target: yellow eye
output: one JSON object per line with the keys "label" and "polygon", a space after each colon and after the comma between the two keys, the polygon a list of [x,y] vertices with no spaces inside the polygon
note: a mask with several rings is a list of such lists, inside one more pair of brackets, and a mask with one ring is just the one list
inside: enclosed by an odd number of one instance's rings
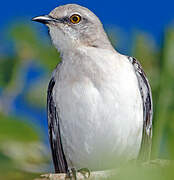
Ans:
{"label": "yellow eye", "polygon": [[77,14],[75,14],[70,17],[70,21],[74,24],[76,24],[80,22],[81,18],[81,16]]}

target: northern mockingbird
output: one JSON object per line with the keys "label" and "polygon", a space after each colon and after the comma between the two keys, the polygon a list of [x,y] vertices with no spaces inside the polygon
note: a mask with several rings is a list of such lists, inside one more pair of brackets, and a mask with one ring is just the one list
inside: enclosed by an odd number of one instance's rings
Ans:
{"label": "northern mockingbird", "polygon": [[146,159],[150,156],[152,133],[152,103],[151,90],[148,81],[140,64],[135,58],[126,56],[119,53],[113,48],[108,38],[98,17],[87,8],[74,4],[69,4],[55,8],[49,15],[35,17],[33,20],[44,24],[48,26],[50,35],[53,43],[61,55],[62,61],[56,68],[53,73],[48,89],[47,107],[49,135],[55,172],[60,173],[67,173],[69,169],[86,167],[92,170],[102,170],[112,168],[124,161],[138,158],[140,155],[142,159]]}

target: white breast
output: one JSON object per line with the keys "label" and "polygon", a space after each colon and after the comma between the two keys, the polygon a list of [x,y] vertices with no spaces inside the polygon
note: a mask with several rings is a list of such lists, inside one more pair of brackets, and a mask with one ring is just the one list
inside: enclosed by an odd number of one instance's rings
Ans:
{"label": "white breast", "polygon": [[[59,115],[61,120],[60,124],[63,147],[69,166],[79,168],[87,167],[92,170],[99,170],[112,168],[122,160],[126,161],[137,157],[141,145],[143,122],[143,113],[142,100],[139,89],[137,78],[132,66],[126,58],[126,57],[109,52],[90,52],[84,50],[83,55],[85,58],[83,59],[71,56],[68,61],[64,62],[57,73],[59,80],[56,84],[54,90],[54,98],[56,102],[56,105],[59,110]],[[90,58],[92,57],[99,57],[96,59]]]}

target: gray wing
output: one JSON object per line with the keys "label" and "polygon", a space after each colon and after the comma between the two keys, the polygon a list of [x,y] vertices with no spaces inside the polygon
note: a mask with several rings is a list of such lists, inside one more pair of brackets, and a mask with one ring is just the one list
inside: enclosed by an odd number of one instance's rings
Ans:
{"label": "gray wing", "polygon": [[142,97],[143,103],[143,114],[144,118],[143,127],[143,133],[142,137],[141,148],[139,154],[139,159],[143,161],[145,161],[149,160],[151,155],[152,137],[152,127],[153,109],[152,98],[151,89],[147,78],[140,64],[136,59],[132,57],[128,57],[129,60],[132,64],[136,73],[137,78],[138,80],[140,91]]}
{"label": "gray wing", "polygon": [[59,122],[60,120],[58,115],[58,111],[56,108],[53,98],[52,93],[55,83],[55,81],[53,77],[49,83],[47,94],[47,107],[48,125],[49,137],[52,154],[53,161],[56,174],[57,173],[67,173],[68,171],[68,167],[65,155],[63,149],[61,140]]}

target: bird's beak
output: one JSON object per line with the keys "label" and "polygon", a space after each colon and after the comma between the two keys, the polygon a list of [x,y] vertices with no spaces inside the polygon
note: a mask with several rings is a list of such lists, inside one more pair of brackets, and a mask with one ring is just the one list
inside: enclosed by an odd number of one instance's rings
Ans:
{"label": "bird's beak", "polygon": [[48,15],[42,15],[44,16],[39,16],[32,18],[32,22],[33,21],[39,22],[44,24],[48,24],[52,21],[55,21],[55,19]]}

